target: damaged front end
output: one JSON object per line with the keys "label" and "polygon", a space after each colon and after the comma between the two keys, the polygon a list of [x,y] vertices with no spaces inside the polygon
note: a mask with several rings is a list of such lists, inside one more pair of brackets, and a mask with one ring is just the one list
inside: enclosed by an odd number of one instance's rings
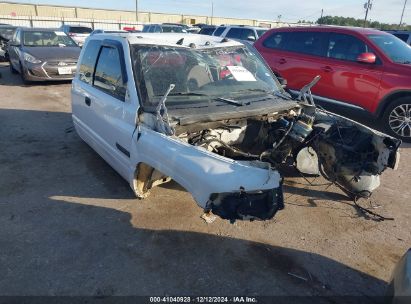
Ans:
{"label": "damaged front end", "polygon": [[[205,61],[196,71],[201,77],[190,71],[196,77],[196,86],[202,81],[201,89],[184,91],[181,84],[169,82],[159,90],[162,94],[154,94],[151,102],[155,106],[139,112],[135,151],[133,161],[138,164],[133,187],[138,197],[145,197],[152,186],[172,178],[192,194],[197,203],[207,212],[211,212],[226,220],[269,220],[280,210],[284,208],[284,200],[282,190],[282,178],[278,170],[291,159],[300,172],[308,174],[321,174],[353,197],[370,195],[379,185],[379,177],[386,168],[396,168],[399,160],[399,148],[401,141],[376,131],[346,118],[330,113],[315,106],[309,89],[317,82],[318,78],[302,90],[299,100],[294,100],[279,87],[273,91],[256,87],[260,79],[274,87],[272,75],[257,60],[253,65],[247,62],[248,57],[235,48],[214,53],[207,52],[207,56],[213,56],[215,66],[221,55],[226,62],[232,57],[234,61],[243,63],[241,67],[229,65],[227,69],[217,68]],[[206,60],[204,54],[198,56],[191,50],[177,51],[155,49],[161,55],[151,59],[147,54],[151,48],[142,52],[139,64],[147,69],[145,82],[155,68],[153,64],[176,64]],[[237,92],[249,92],[221,97],[218,92],[223,85],[232,83],[235,89],[245,82],[249,86]],[[139,168],[144,168],[144,174],[138,174]],[[209,69],[202,68],[208,63]],[[190,79],[183,84],[190,83]]]}

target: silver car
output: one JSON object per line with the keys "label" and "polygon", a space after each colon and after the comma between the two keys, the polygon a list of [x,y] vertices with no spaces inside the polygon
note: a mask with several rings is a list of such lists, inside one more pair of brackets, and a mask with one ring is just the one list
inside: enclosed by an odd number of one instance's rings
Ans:
{"label": "silver car", "polygon": [[51,29],[29,28],[18,28],[9,44],[8,49],[11,73],[20,73],[24,82],[33,81],[56,80],[71,80],[76,72],[76,66],[81,49],[72,39],[63,32]]}

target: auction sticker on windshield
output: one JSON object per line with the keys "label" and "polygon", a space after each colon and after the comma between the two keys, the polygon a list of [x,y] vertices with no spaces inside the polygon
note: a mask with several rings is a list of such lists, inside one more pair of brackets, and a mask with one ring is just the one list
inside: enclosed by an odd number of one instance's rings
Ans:
{"label": "auction sticker on windshield", "polygon": [[227,67],[235,79],[235,80],[240,81],[257,81],[253,74],[245,68],[241,66],[227,66]]}

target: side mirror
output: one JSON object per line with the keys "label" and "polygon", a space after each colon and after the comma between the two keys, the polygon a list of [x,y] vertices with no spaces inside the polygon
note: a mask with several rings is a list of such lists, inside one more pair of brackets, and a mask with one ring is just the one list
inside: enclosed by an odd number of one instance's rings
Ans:
{"label": "side mirror", "polygon": [[376,55],[373,53],[361,53],[357,58],[357,62],[362,63],[371,64],[375,64],[376,62]]}
{"label": "side mirror", "polygon": [[247,37],[247,41],[250,41],[255,42],[256,40],[255,36],[250,35],[250,36]]}

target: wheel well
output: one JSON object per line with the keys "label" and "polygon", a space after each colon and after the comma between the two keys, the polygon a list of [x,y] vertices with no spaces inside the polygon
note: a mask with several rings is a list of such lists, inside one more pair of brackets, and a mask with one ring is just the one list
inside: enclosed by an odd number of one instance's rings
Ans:
{"label": "wheel well", "polygon": [[379,105],[376,112],[376,116],[379,118],[381,118],[384,114],[385,111],[390,104],[392,102],[400,98],[407,97],[411,97],[411,91],[401,91],[393,93],[390,95],[385,97],[381,103]]}

